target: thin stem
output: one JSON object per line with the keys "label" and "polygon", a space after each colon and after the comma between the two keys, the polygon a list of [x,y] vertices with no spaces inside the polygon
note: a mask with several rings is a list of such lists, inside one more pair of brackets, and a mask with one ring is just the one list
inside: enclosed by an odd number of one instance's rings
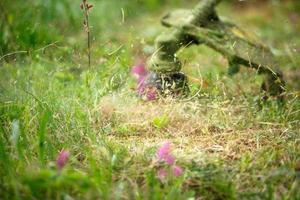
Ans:
{"label": "thin stem", "polygon": [[85,18],[86,24],[87,37],[88,53],[88,63],[90,69],[91,63],[91,46],[90,33],[89,20],[88,9],[84,3],[84,5]]}
{"label": "thin stem", "polygon": [[88,56],[89,68],[91,65],[91,48],[90,33],[89,20],[88,13],[86,13],[87,26],[87,30],[88,44]]}

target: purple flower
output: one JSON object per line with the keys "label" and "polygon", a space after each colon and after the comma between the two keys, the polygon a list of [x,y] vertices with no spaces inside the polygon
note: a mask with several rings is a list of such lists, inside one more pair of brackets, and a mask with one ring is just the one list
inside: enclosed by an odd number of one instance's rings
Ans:
{"label": "purple flower", "polygon": [[140,62],[132,67],[131,72],[131,73],[135,78],[137,82],[137,91],[139,95],[139,96],[143,97],[144,100],[152,101],[157,99],[157,93],[155,88],[146,87],[145,82],[148,72],[143,61],[140,61]]}
{"label": "purple flower", "polygon": [[68,151],[62,150],[59,154],[57,158],[57,163],[56,161],[58,169],[61,170],[67,163],[69,159],[70,153]]}
{"label": "purple flower", "polygon": [[166,163],[158,170],[157,175],[160,180],[163,181],[169,176],[167,175],[171,175],[171,174],[167,172],[172,172],[172,175],[175,177],[181,176],[183,174],[183,170],[180,166],[176,165],[175,164],[175,157],[170,153],[172,153],[171,148],[171,144],[170,142],[166,142],[162,144],[160,148],[158,148],[157,153],[156,152],[158,161],[162,161]]}
{"label": "purple flower", "polygon": [[171,143],[169,142],[165,142],[158,150],[157,152],[157,156],[159,160],[164,160],[166,156],[167,157],[171,152]]}
{"label": "purple flower", "polygon": [[175,165],[173,168],[173,175],[177,177],[182,175],[183,171],[184,170],[180,167]]}
{"label": "purple flower", "polygon": [[139,62],[139,63],[133,66],[131,72],[134,77],[136,77],[137,81],[138,80],[143,77],[147,76],[148,72],[147,71],[144,63],[143,62]]}
{"label": "purple flower", "polygon": [[157,157],[159,160],[163,160],[164,161],[169,165],[173,165],[175,162],[175,158],[171,153],[171,143],[167,142],[166,142],[158,149],[157,153]]}
{"label": "purple flower", "polygon": [[164,169],[162,168],[158,170],[157,175],[160,180],[163,181],[165,180],[168,174],[168,172]]}
{"label": "purple flower", "polygon": [[167,164],[169,165],[173,165],[175,162],[175,157],[172,155],[167,155],[164,159]]}
{"label": "purple flower", "polygon": [[145,90],[144,88],[145,93],[144,91],[144,94],[146,97],[148,101],[156,100],[157,98],[157,92],[155,88],[148,88]]}

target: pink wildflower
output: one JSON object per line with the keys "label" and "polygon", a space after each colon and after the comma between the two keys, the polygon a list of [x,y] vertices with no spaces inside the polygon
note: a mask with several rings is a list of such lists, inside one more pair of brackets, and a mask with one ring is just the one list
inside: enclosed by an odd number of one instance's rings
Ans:
{"label": "pink wildflower", "polygon": [[144,95],[145,95],[148,101],[156,100],[157,98],[157,93],[155,88],[149,88],[145,89],[145,85],[143,89],[144,91],[145,92],[141,94]]}
{"label": "pink wildflower", "polygon": [[157,175],[160,180],[163,181],[165,180],[168,174],[168,172],[164,169],[162,168],[158,170]]}
{"label": "pink wildflower", "polygon": [[158,159],[163,160],[164,160],[166,156],[168,156],[171,152],[171,144],[170,142],[166,142],[158,149],[157,154]]}
{"label": "pink wildflower", "polygon": [[148,72],[143,61],[141,61],[137,63],[139,64],[134,65],[131,70],[131,74],[134,76],[137,81],[137,90],[138,94],[142,97],[145,97],[145,100],[151,101],[157,99],[157,93],[155,89],[156,88],[152,88],[146,87],[145,82]]}
{"label": "pink wildflower", "polygon": [[164,160],[165,160],[165,162],[169,165],[173,165],[175,162],[175,157],[172,155],[167,155]]}
{"label": "pink wildflower", "polygon": [[173,165],[175,161],[175,157],[172,155],[171,154],[171,144],[168,142],[164,143],[158,150],[157,153],[157,157],[159,160],[163,160],[164,161],[169,165]]}
{"label": "pink wildflower", "polygon": [[146,76],[147,76],[148,72],[147,71],[144,63],[143,62],[139,62],[139,63],[132,67],[132,68],[131,72],[134,77],[139,81],[140,81],[140,79]]}
{"label": "pink wildflower", "polygon": [[57,158],[57,163],[56,161],[58,169],[60,169],[60,170],[67,164],[70,154],[68,151],[62,150],[59,154]]}
{"label": "pink wildflower", "polygon": [[183,171],[184,170],[180,167],[175,165],[173,168],[173,175],[177,177],[182,175]]}

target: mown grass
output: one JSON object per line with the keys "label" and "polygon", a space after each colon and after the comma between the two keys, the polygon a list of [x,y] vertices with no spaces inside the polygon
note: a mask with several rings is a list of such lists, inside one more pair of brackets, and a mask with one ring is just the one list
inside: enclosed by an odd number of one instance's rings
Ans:
{"label": "mown grass", "polygon": [[[217,53],[205,47],[193,47],[178,54],[185,62],[184,70],[188,75],[199,79],[190,83],[191,93],[187,99],[179,100],[165,99],[154,102],[142,102],[136,95],[134,79],[130,75],[130,68],[136,60],[147,56],[152,52],[153,39],[162,30],[157,21],[164,9],[139,14],[144,18],[126,18],[124,23],[115,26],[93,42],[92,68],[88,68],[84,47],[85,42],[83,33],[75,33],[64,40],[42,51],[34,51],[29,55],[11,58],[6,63],[1,59],[0,100],[0,199],[300,199],[300,151],[299,50],[299,23],[294,23],[294,19],[288,20],[293,8],[289,2],[285,4],[263,4],[258,7],[237,7],[224,3],[219,9],[221,13],[228,16],[248,30],[256,32],[266,43],[270,44],[277,55],[285,75],[287,86],[286,104],[283,106],[272,100],[261,102],[260,77],[253,71],[245,69],[235,77],[227,77],[226,61]],[[184,174],[179,177],[168,177],[167,181],[161,182],[157,176],[156,150],[165,141],[172,142],[178,165],[184,168]],[[56,166],[56,158],[63,148],[71,153],[69,161],[63,170],[58,170]]]}

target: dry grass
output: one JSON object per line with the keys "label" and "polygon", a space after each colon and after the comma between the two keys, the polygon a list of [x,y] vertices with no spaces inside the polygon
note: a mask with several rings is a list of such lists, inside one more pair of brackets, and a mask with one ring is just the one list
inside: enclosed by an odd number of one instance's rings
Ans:
{"label": "dry grass", "polygon": [[[183,101],[167,99],[156,102],[143,102],[139,101],[134,97],[128,97],[128,95],[116,94],[118,95],[105,97],[98,108],[94,110],[94,127],[99,133],[99,125],[96,121],[102,121],[105,128],[110,126],[109,139],[113,141],[127,146],[133,152],[145,152],[147,149],[158,146],[165,141],[170,141],[175,144],[179,155],[188,160],[201,158],[204,154],[208,156],[212,155],[227,159],[238,159],[245,153],[254,153],[264,147],[269,147],[274,146],[274,140],[284,139],[285,135],[287,131],[283,124],[261,121],[256,117],[256,113],[248,109],[246,102],[235,102],[227,100],[223,102],[210,102],[204,99],[203,100]],[[158,127],[155,121],[161,121],[162,124]],[[118,121],[117,126],[113,123]]]}

